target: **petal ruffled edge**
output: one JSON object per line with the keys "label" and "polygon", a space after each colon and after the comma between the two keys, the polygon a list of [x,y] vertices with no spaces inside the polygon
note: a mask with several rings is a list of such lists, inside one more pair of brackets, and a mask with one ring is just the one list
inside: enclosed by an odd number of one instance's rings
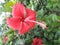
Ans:
{"label": "petal ruffled edge", "polygon": [[24,15],[26,11],[24,5],[20,2],[18,3],[17,3],[13,6],[12,11],[12,16],[16,18],[24,18]]}
{"label": "petal ruffled edge", "polygon": [[20,28],[20,24],[21,20],[18,18],[7,18],[6,23],[7,21],[7,25],[11,28],[15,30],[18,30]]}

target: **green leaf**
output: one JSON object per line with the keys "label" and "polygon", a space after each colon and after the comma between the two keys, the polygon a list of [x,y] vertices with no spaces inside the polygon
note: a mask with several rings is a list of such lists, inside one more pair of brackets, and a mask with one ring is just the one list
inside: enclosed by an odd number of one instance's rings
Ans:
{"label": "green leaf", "polygon": [[50,14],[49,18],[54,22],[58,20],[57,15],[55,14]]}
{"label": "green leaf", "polygon": [[13,2],[7,2],[7,3],[3,5],[6,7],[8,7],[13,6]]}
{"label": "green leaf", "polygon": [[3,45],[3,42],[1,36],[0,39],[0,45]]}
{"label": "green leaf", "polygon": [[15,1],[11,0],[9,2],[5,3],[3,9],[2,7],[1,11],[6,12],[11,12],[13,6],[16,2],[16,0]]}
{"label": "green leaf", "polygon": [[57,16],[58,20],[60,20],[60,16]]}
{"label": "green leaf", "polygon": [[44,14],[44,12],[43,7],[41,10],[37,11],[37,20],[43,19],[42,18]]}
{"label": "green leaf", "polygon": [[43,7],[41,10],[37,11],[37,15],[39,15],[43,16],[44,14],[44,12]]}
{"label": "green leaf", "polygon": [[47,3],[47,6],[45,7],[50,8],[52,7],[52,4],[51,3]]}
{"label": "green leaf", "polygon": [[58,40],[58,43],[60,43],[60,37]]}
{"label": "green leaf", "polygon": [[1,12],[11,12],[12,10],[12,8],[10,7],[3,7],[0,11]]}
{"label": "green leaf", "polygon": [[16,0],[11,0],[3,5],[6,7],[12,7],[16,2]]}

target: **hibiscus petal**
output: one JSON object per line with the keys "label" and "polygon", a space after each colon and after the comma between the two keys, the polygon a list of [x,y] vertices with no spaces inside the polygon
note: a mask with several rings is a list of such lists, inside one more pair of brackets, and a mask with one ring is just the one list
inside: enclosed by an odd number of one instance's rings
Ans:
{"label": "hibiscus petal", "polygon": [[[33,22],[28,21],[28,18],[26,18],[25,21],[28,25],[29,23],[29,26],[33,28],[35,25],[35,23]],[[30,19],[35,21],[35,19],[34,18],[30,18]]]}
{"label": "hibiscus petal", "polygon": [[21,22],[19,18],[8,18],[7,21],[8,26],[13,29],[16,30],[18,30],[20,26],[20,22]]}
{"label": "hibiscus petal", "polygon": [[24,22],[21,22],[20,29],[18,33],[21,34],[27,33],[30,29],[30,26]]}
{"label": "hibiscus petal", "polygon": [[20,18],[24,18],[24,15],[26,11],[25,12],[25,8],[24,5],[19,2],[20,3],[18,3],[13,6],[12,13],[13,17]]}
{"label": "hibiscus petal", "polygon": [[26,16],[26,20],[25,18],[26,23],[28,23],[32,28],[36,25],[34,24],[36,23],[27,21],[28,20],[34,20],[35,22],[36,18],[36,12],[32,10],[28,9],[26,9],[27,15]]}
{"label": "hibiscus petal", "polygon": [[31,16],[37,17],[36,16],[36,12],[33,10],[26,8],[26,13],[27,13],[26,17]]}

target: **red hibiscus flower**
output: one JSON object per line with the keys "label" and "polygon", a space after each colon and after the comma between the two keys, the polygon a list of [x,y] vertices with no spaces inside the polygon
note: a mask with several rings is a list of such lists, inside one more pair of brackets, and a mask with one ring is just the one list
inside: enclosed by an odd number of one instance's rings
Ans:
{"label": "red hibiscus flower", "polygon": [[6,43],[8,39],[7,35],[6,34],[3,39],[3,42]]}
{"label": "red hibiscus flower", "polygon": [[42,43],[42,39],[38,38],[34,38],[33,41],[32,45],[44,45]]}
{"label": "red hibiscus flower", "polygon": [[39,22],[36,22],[36,12],[30,9],[24,7],[24,5],[19,2],[20,3],[15,4],[12,9],[12,17],[7,19],[7,23],[9,27],[15,30],[19,30],[18,31],[19,34],[23,34],[27,32],[32,28],[34,28],[35,24],[36,23],[44,27],[45,29],[46,27],[47,26]]}

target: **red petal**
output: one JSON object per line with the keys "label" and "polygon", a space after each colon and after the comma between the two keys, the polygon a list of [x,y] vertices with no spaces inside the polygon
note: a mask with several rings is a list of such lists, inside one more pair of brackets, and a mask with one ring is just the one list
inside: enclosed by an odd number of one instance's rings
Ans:
{"label": "red petal", "polygon": [[21,22],[19,18],[8,18],[7,21],[8,26],[15,30],[18,30],[20,26],[20,22]]}
{"label": "red petal", "polygon": [[33,20],[35,21],[36,19],[36,12],[32,10],[28,9],[26,9],[27,15],[25,16],[27,16],[25,20],[27,21],[25,22],[27,23],[32,27],[36,26],[35,25],[35,23],[34,22],[30,22],[26,20]]}
{"label": "red petal", "polygon": [[36,17],[36,12],[33,10],[26,8],[26,11],[27,15],[25,16],[29,17],[27,16],[32,16]]}
{"label": "red petal", "polygon": [[8,36],[6,34],[3,39],[3,40],[5,44],[8,40]]}
{"label": "red petal", "polygon": [[25,9],[24,5],[19,2],[20,3],[15,4],[13,7],[12,13],[13,17],[20,18],[24,18],[25,10]]}
{"label": "red petal", "polygon": [[24,22],[21,22],[20,29],[18,33],[21,34],[27,33],[30,29],[30,26]]}

